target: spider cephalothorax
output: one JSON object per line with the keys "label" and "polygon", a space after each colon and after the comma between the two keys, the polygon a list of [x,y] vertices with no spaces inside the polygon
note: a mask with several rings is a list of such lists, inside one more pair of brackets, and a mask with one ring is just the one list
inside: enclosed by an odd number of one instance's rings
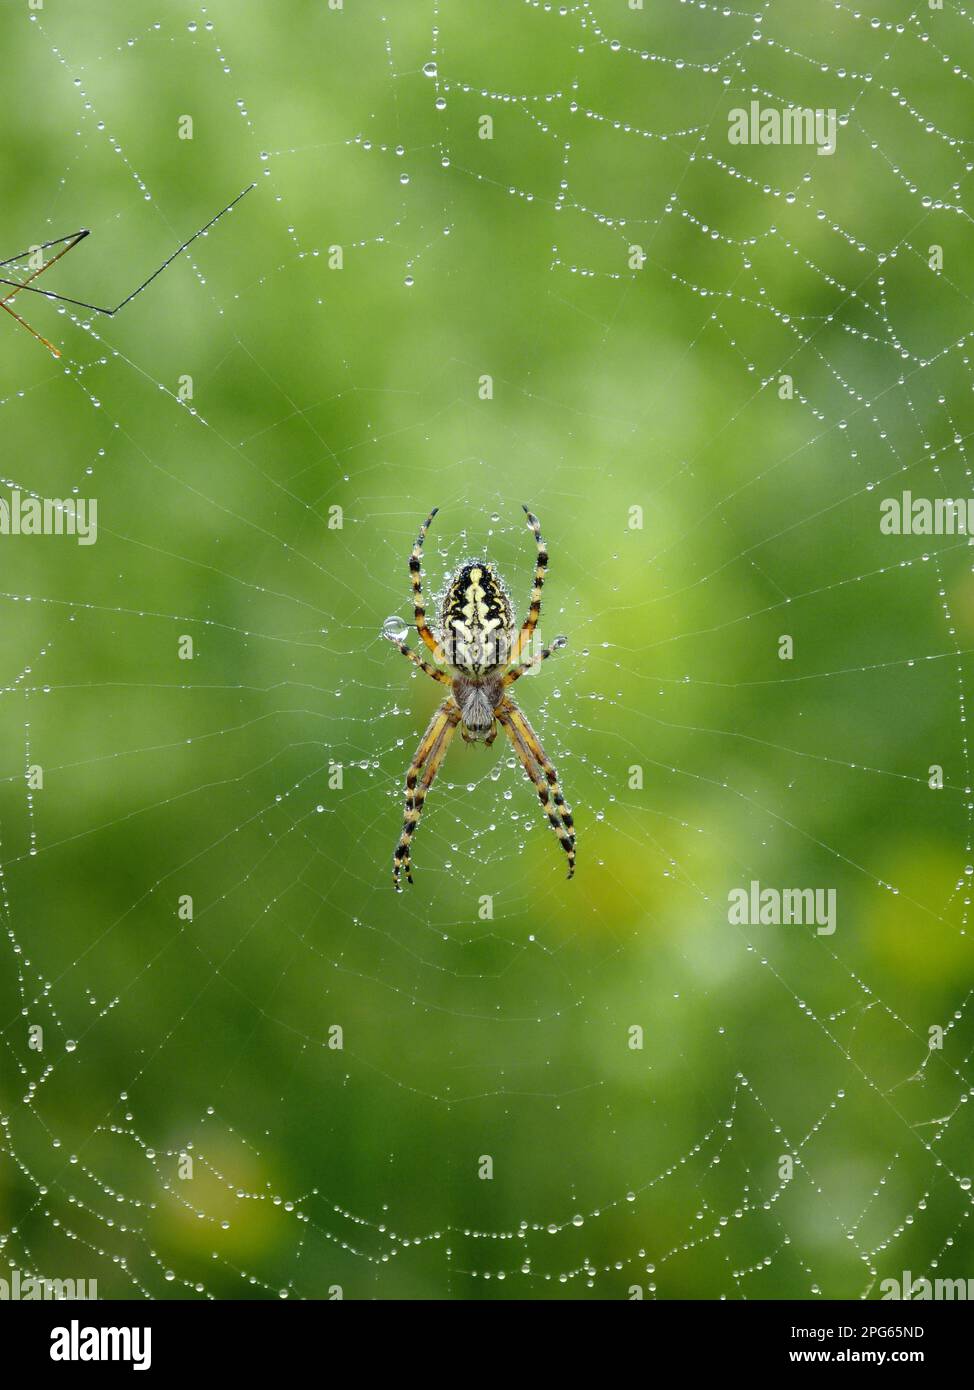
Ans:
{"label": "spider cephalothorax", "polygon": [[433,509],[420,531],[409,560],[417,633],[441,666],[431,665],[391,633],[387,635],[401,651],[435,681],[450,687],[450,694],[433,716],[407,773],[405,810],[402,833],[394,855],[393,877],[398,892],[402,874],[412,883],[410,845],[428,791],[458,726],[464,739],[492,745],[500,723],[537,791],[543,807],[568,856],[568,878],[574,874],[575,844],[573,817],[559,786],[557,774],[530,725],[507,690],[522,675],[546,660],[564,639],[525,661],[521,656],[540,618],[541,596],[548,560],[537,518],[525,507],[528,523],[535,536],[538,554],[529,610],[520,631],[516,631],[512,605],[496,570],[487,560],[469,560],[458,568],[443,598],[439,638],[429,629],[423,604],[421,561],[423,539],[438,509]]}

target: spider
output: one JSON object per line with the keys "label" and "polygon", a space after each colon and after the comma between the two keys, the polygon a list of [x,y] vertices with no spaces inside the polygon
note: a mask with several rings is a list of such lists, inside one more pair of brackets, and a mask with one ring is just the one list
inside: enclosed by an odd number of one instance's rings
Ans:
{"label": "spider", "polygon": [[575,837],[572,813],[560,789],[557,773],[526,717],[508,692],[512,684],[567,643],[562,637],[527,661],[521,656],[538,623],[548,558],[537,517],[523,506],[537,545],[537,561],[528,615],[517,634],[512,606],[495,568],[486,560],[467,560],[455,573],[443,599],[439,637],[428,627],[423,600],[421,556],[424,539],[438,509],[433,509],[420,530],[409,560],[417,634],[445,670],[428,662],[392,633],[383,634],[430,678],[450,688],[450,693],[434,713],[407,771],[403,829],[392,860],[395,891],[402,891],[401,874],[412,884],[410,847],[428,792],[458,727],[466,742],[482,741],[491,747],[500,723],[536,789],[547,818],[567,855],[569,880],[575,868]]}
{"label": "spider", "polygon": [[60,350],[33,328],[8,305],[20,292],[38,294],[45,298],[85,309],[112,318],[133,300],[185,250],[236,205],[256,185],[251,184],[172,253],[165,262],[115,307],[102,307],[38,288],[32,284],[37,278],[91,234],[88,228],[37,246],[0,261],[0,268],[13,265],[59,245],[61,249],[37,267],[32,266],[32,272],[23,282],[0,277],[0,285],[12,286],[12,290],[0,298],[0,307],[25,328],[56,357],[61,357]]}

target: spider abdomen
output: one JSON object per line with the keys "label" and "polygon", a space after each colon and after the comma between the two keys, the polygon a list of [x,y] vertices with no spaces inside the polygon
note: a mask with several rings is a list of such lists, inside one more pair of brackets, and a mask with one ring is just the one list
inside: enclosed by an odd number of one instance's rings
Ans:
{"label": "spider abdomen", "polygon": [[472,560],[460,567],[450,584],[443,600],[441,626],[444,645],[448,660],[458,670],[479,676],[509,663],[513,638],[514,619],[512,605],[499,577],[488,561]]}

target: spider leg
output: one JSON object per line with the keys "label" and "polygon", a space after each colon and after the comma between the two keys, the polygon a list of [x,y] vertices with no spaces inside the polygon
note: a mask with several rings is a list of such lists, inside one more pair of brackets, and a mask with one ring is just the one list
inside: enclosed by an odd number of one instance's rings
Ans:
{"label": "spider leg", "polygon": [[447,659],[442,648],[427,624],[422,589],[422,549],[426,534],[433,519],[438,512],[438,508],[433,508],[420,530],[409,559],[409,567],[414,598],[415,624],[420,638],[439,661],[446,663]]}
{"label": "spider leg", "polygon": [[545,753],[533,729],[523,713],[510,697],[505,697],[495,712],[517,755],[535,786],[550,825],[557,835],[568,857],[568,879],[573,877],[575,865],[575,837],[573,816],[560,788],[555,767]]}
{"label": "spider leg", "polygon": [[565,645],[564,640],[558,644],[544,649],[528,661],[522,662],[508,670],[501,681],[503,689],[507,687],[516,681],[523,675],[534,669],[551,656],[561,646]]}
{"label": "spider leg", "polygon": [[395,891],[402,891],[401,876],[404,871],[408,882],[412,885],[410,845],[421,815],[426,796],[446,753],[460,719],[460,710],[450,696],[435,712],[417,749],[407,773],[405,806],[402,832],[394,854],[393,879]]}
{"label": "spider leg", "polygon": [[533,532],[537,543],[537,560],[528,614],[514,643],[510,659],[512,665],[518,661],[521,652],[535,630],[540,616],[541,606],[541,594],[549,558],[541,535],[539,519],[525,506],[523,508],[526,514],[528,525]]}
{"label": "spider leg", "polygon": [[394,637],[384,634],[402,654],[419,667],[429,677],[442,684],[451,685],[451,678],[443,671],[436,668],[422,658],[405,643]]}

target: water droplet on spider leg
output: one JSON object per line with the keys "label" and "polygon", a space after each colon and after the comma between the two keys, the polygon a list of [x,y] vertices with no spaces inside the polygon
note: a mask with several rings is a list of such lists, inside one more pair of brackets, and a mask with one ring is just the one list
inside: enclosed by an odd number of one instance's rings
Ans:
{"label": "water droplet on spider leg", "polygon": [[391,615],[384,620],[381,631],[383,637],[391,641],[400,642],[404,641],[409,630],[407,625],[400,616]]}

